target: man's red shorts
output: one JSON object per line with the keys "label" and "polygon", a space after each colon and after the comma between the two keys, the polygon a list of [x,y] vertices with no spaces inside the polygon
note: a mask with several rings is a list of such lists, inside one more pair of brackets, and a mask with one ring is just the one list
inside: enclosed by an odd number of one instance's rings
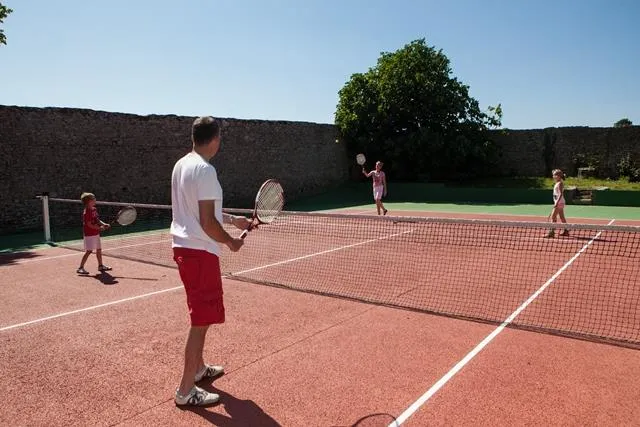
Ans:
{"label": "man's red shorts", "polygon": [[223,293],[220,266],[218,257],[206,251],[187,248],[173,248],[174,260],[178,266],[180,276],[185,288],[192,326],[205,326],[214,324],[225,323],[225,311],[223,301]]}

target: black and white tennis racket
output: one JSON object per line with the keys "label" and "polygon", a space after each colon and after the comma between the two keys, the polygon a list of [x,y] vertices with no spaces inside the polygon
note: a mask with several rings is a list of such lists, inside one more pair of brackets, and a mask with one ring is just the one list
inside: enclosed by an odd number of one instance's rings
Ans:
{"label": "black and white tennis racket", "polygon": [[116,216],[110,223],[110,225],[117,223],[120,225],[125,226],[132,224],[136,220],[137,216],[137,212],[135,208],[131,206],[128,206],[123,208],[118,212]]}
{"label": "black and white tennis racket", "polygon": [[243,231],[239,238],[244,239],[251,230],[260,224],[268,224],[274,221],[283,209],[284,205],[284,190],[280,183],[274,179],[269,179],[262,184],[256,195],[252,223],[249,228]]}

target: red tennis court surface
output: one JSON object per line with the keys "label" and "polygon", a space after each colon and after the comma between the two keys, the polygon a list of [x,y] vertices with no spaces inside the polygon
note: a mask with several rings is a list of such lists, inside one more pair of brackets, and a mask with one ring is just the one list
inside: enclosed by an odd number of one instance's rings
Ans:
{"label": "red tennis court surface", "polygon": [[[221,394],[221,404],[206,409],[182,410],[173,405],[173,391],[180,377],[184,341],[188,324],[184,295],[176,270],[119,259],[106,258],[114,269],[110,275],[79,277],[74,274],[82,253],[55,248],[0,256],[2,310],[0,314],[0,388],[4,402],[0,418],[1,425],[93,425],[348,426],[387,426],[394,422],[417,425],[640,425],[640,354],[638,350],[414,312],[235,281],[225,280],[226,324],[211,329],[205,351],[207,361],[225,364],[226,374],[205,387]],[[554,272],[568,260],[546,260]],[[269,274],[286,275],[289,270],[278,265]],[[478,265],[466,265],[460,275],[470,275]],[[95,273],[97,261],[92,256],[86,267]],[[536,312],[536,299],[521,315]],[[538,287],[551,277],[535,277]],[[553,298],[553,292],[540,294],[540,298]],[[575,316],[557,317],[560,324]],[[590,261],[584,255],[576,263]],[[556,279],[561,286],[562,273]]]}

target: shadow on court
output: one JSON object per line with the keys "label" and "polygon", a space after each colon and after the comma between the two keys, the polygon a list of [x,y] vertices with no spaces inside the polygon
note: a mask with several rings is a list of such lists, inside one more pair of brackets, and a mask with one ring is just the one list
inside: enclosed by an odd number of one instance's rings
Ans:
{"label": "shadow on court", "polygon": [[33,251],[22,251],[20,252],[14,252],[0,253],[0,266],[4,265],[8,265],[15,264],[18,260],[27,259],[31,259],[40,256],[39,254]]}
{"label": "shadow on court", "polygon": [[200,416],[213,425],[223,427],[250,426],[273,427],[279,427],[282,425],[261,409],[253,400],[242,400],[222,390],[218,389],[211,384],[209,384],[202,387],[207,391],[218,394],[221,397],[218,403],[209,407],[219,406],[223,406],[228,415],[216,412],[212,412],[203,407],[179,407],[183,410],[192,412]]}
{"label": "shadow on court", "polygon": [[158,281],[158,278],[133,277],[123,276],[114,276],[106,272],[103,272],[92,275],[78,275],[81,277],[85,277],[95,279],[99,281],[105,285],[114,285],[120,282],[116,279],[123,279],[143,281]]}

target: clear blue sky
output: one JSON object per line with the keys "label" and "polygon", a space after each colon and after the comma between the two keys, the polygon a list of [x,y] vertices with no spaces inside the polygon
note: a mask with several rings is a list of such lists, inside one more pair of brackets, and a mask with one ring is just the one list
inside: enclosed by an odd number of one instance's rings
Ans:
{"label": "clear blue sky", "polygon": [[333,123],[337,94],[352,73],[362,72],[374,65],[381,51],[392,51],[419,37],[443,50],[451,60],[454,75],[467,84],[482,107],[503,103],[505,127],[515,129],[557,126],[609,126],[624,116],[640,125],[640,1],[634,0],[405,0],[243,0],[174,0],[1,0],[15,11],[3,23],[9,45],[0,47],[0,105],[76,107],[141,114],[215,115],[221,117],[304,121]]}

